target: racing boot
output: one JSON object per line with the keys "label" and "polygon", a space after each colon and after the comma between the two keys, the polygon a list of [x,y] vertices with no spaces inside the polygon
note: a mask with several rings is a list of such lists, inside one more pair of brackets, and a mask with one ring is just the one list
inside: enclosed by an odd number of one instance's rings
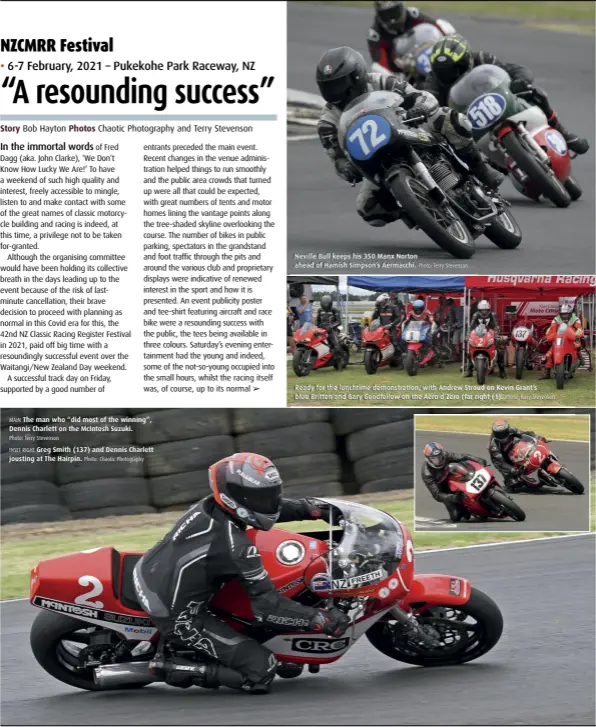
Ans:
{"label": "racing boot", "polygon": [[469,359],[466,365],[466,368],[464,376],[465,378],[469,378],[473,376],[473,365],[472,363]]}
{"label": "racing boot", "polygon": [[589,144],[587,140],[569,132],[562,124],[554,109],[548,120],[550,126],[559,132],[564,138],[570,150],[579,155],[585,154],[589,149]]}
{"label": "racing boot", "polygon": [[539,380],[547,380],[551,378],[551,370],[550,368],[546,368],[544,371],[544,374],[537,379]]}
{"label": "racing boot", "polygon": [[471,172],[479,181],[490,189],[494,190],[498,188],[505,178],[505,176],[493,168],[486,162],[478,149],[474,144],[470,144],[465,148],[457,150],[458,155],[468,166]]}

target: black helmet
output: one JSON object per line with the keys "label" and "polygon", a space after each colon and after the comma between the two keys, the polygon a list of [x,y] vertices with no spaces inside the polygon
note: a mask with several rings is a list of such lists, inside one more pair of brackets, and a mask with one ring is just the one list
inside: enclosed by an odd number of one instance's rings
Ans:
{"label": "black helmet", "polygon": [[404,31],[407,12],[404,2],[395,0],[375,0],[374,4],[375,12],[375,16],[378,21],[380,26],[388,33],[392,35],[398,35]]}
{"label": "black helmet", "polygon": [[445,465],[446,459],[446,453],[443,447],[440,443],[432,442],[426,445],[423,452],[425,460],[430,467],[437,469],[441,468]]}
{"label": "black helmet", "polygon": [[224,510],[243,522],[261,530],[270,530],[278,520],[281,508],[282,480],[277,469],[269,459],[255,453],[237,453],[213,464],[209,469],[209,481],[216,502]]}
{"label": "black helmet", "polygon": [[510,426],[508,422],[504,420],[496,420],[492,426],[492,431],[493,437],[497,440],[501,442],[505,442],[511,437],[511,433]]}
{"label": "black helmet", "polygon": [[322,57],[317,66],[316,78],[319,89],[325,101],[332,105],[342,109],[354,99],[366,93],[368,86],[368,73],[366,61],[360,53],[346,46],[328,50]]}
{"label": "black helmet", "polygon": [[473,67],[473,58],[471,50],[467,42],[462,36],[456,34],[447,36],[437,42],[433,47],[430,58],[432,71],[439,85],[446,87],[450,87]]}
{"label": "black helmet", "polygon": [[321,299],[320,304],[323,311],[327,312],[331,310],[333,303],[332,297],[328,294],[324,294]]}

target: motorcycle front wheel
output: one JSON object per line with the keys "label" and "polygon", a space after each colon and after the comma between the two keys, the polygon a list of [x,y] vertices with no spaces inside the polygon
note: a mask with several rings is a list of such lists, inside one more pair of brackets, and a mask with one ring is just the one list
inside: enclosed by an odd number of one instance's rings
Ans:
{"label": "motorcycle front wheel", "polygon": [[522,240],[522,234],[521,229],[511,213],[507,209],[489,225],[487,227],[484,232],[485,236],[501,249],[514,249],[518,247]]}
{"label": "motorcycle front wheel", "polygon": [[292,362],[292,367],[294,372],[297,377],[305,377],[310,373],[314,364],[314,360],[311,350],[304,348],[298,348],[294,354]]}
{"label": "motorcycle front wheel", "polygon": [[584,494],[584,486],[572,473],[562,468],[556,477],[567,489],[576,494]]}
{"label": "motorcycle front wheel", "polygon": [[522,379],[523,371],[525,365],[526,359],[526,350],[520,347],[515,350],[515,359],[516,379]]}
{"label": "motorcycle front wheel", "polygon": [[518,522],[522,522],[526,520],[526,515],[522,508],[504,493],[496,489],[493,489],[490,494],[491,499],[497,506],[514,520]]}
{"label": "motorcycle front wheel", "polygon": [[474,363],[475,363],[477,381],[478,385],[482,386],[485,384],[486,376],[486,359],[481,356],[476,358]]}
{"label": "motorcycle front wheel", "polygon": [[405,368],[409,376],[416,376],[418,372],[418,366],[416,358],[416,354],[413,350],[409,350],[406,355],[405,362]]}
{"label": "motorcycle front wheel", "polygon": [[500,609],[492,599],[479,589],[472,588],[469,600],[463,605],[452,606],[432,605],[416,618],[422,626],[427,626],[440,635],[442,646],[432,649],[414,643],[394,634],[391,622],[379,621],[369,628],[366,635],[370,643],[384,655],[404,663],[426,667],[432,667],[462,664],[476,659],[488,652],[499,642],[503,629],[503,618]]}
{"label": "motorcycle front wheel", "polygon": [[475,251],[475,245],[473,237],[459,216],[449,208],[450,212],[429,197],[429,192],[425,185],[420,181],[407,169],[402,168],[396,176],[392,178],[389,184],[391,191],[395,198],[401,205],[405,213],[440,247],[457,258],[468,259],[472,257]]}
{"label": "motorcycle front wheel", "polygon": [[565,383],[565,364],[566,363],[562,362],[555,365],[555,372],[556,386],[557,390],[563,390]]}
{"label": "motorcycle front wheel", "polygon": [[380,355],[380,351],[375,348],[367,348],[365,352],[364,360],[364,364],[365,368],[367,374],[372,375],[376,374],[379,367]]}

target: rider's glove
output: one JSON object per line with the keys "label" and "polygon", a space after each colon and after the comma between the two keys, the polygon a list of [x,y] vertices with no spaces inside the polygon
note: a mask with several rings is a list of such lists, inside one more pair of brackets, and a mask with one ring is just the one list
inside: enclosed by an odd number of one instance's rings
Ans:
{"label": "rider's glove", "polygon": [[510,89],[513,94],[518,94],[532,89],[532,84],[525,79],[514,79],[510,85]]}
{"label": "rider's glove", "polygon": [[420,121],[421,122],[426,119],[428,114],[425,109],[419,106],[414,106],[406,111],[404,118],[407,120],[423,117]]}
{"label": "rider's glove", "polygon": [[362,176],[350,161],[344,158],[340,158],[335,161],[335,168],[338,175],[347,182],[351,184],[355,184],[362,181]]}
{"label": "rider's glove", "polygon": [[313,631],[332,636],[338,637],[345,633],[351,622],[349,617],[343,612],[336,608],[329,608],[331,609],[321,610],[311,619],[310,627]]}
{"label": "rider's glove", "polygon": [[304,498],[304,504],[310,518],[315,520],[320,519],[329,522],[331,514],[331,506],[326,502],[313,498]]}

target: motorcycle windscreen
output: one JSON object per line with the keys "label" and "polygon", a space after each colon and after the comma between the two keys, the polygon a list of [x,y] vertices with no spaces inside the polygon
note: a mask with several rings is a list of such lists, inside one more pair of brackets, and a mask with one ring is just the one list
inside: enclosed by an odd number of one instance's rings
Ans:
{"label": "motorcycle windscreen", "polygon": [[474,68],[453,85],[450,91],[448,105],[452,107],[459,108],[468,107],[477,99],[484,94],[488,93],[505,83],[510,84],[511,80],[509,74],[503,69],[491,64],[485,64]]}
{"label": "motorcycle windscreen", "polygon": [[388,514],[359,503],[350,503],[327,498],[322,499],[333,506],[334,520],[332,525],[339,525],[342,530],[341,539],[332,541],[330,549],[323,557],[326,564],[326,573],[319,575],[314,583],[310,584],[311,590],[341,591],[349,591],[357,589],[360,593],[365,593],[369,587],[372,592],[378,583],[396,570],[404,552],[404,536],[398,522]]}
{"label": "motorcycle windscreen", "polygon": [[421,321],[411,321],[404,330],[402,337],[406,342],[414,342],[423,341],[426,337],[429,327],[428,323]]}

